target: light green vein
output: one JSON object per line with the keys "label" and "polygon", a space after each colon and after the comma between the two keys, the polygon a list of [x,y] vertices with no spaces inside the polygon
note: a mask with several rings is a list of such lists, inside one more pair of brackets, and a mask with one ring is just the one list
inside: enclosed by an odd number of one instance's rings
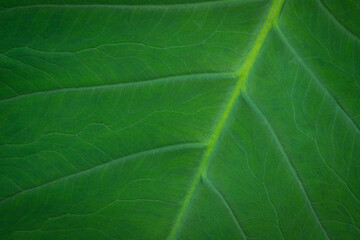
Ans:
{"label": "light green vein", "polygon": [[67,175],[40,184],[20,191],[14,194],[4,198],[0,199],[0,203],[14,199],[20,195],[38,190],[56,183],[67,180],[72,178],[81,176],[94,171],[120,163],[118,162],[123,162],[139,158],[153,154],[162,153],[187,149],[200,149],[204,147],[204,144],[200,142],[190,142],[188,143],[183,143],[165,146],[155,148],[146,150],[117,158],[101,164]]}
{"label": "light green vein", "polygon": [[299,175],[298,174],[283,146],[279,140],[278,137],[270,123],[267,119],[266,117],[257,106],[255,102],[246,94],[244,94],[243,97],[246,102],[263,122],[264,122],[267,129],[270,133],[273,138],[274,142],[276,145],[282,156],[285,161],[285,163],[289,169],[295,180],[300,188],[302,193],[309,208],[322,232],[327,240],[329,240],[329,238],[317,214],[314,209],[310,198]]}
{"label": "light green vein", "polygon": [[70,87],[58,88],[27,93],[21,94],[6,98],[0,99],[0,104],[3,103],[15,101],[21,99],[38,96],[41,95],[46,96],[50,96],[55,94],[64,93],[85,91],[102,90],[106,90],[118,88],[133,87],[137,87],[141,85],[150,84],[155,84],[167,82],[175,82],[179,80],[185,81],[192,80],[204,80],[221,79],[232,78],[236,76],[232,73],[222,72],[216,73],[215,71],[214,73],[208,72],[210,73],[205,73],[189,74],[172,76],[156,78],[132,82],[123,82],[103,84],[102,85],[82,86]]}
{"label": "light green vein", "polygon": [[242,90],[243,90],[251,70],[263,44],[270,30],[277,19],[283,4],[284,0],[274,0],[264,23],[255,41],[244,62],[237,72],[239,77],[232,94],[218,123],[213,133],[210,137],[207,143],[207,147],[202,159],[198,170],[187,192],[182,205],[168,236],[168,240],[174,239],[177,234],[182,222],[183,222],[185,213],[195,192],[197,186],[200,181],[202,176],[205,175],[209,160],[215,148],[216,144],[236,102]]}
{"label": "light green vein", "polygon": [[279,25],[277,25],[274,27],[279,36],[281,40],[294,56],[295,58],[301,65],[305,70],[311,77],[315,82],[316,84],[323,92],[334,105],[340,110],[344,117],[354,129],[358,132],[360,132],[360,128],[351,116],[345,109],[341,103],[337,100],[325,85],[314,72],[313,70],[309,68],[309,66],[305,63],[297,52],[287,38],[282,30]]}
{"label": "light green vein", "polygon": [[230,216],[237,228],[239,232],[243,239],[247,240],[247,238],[234,213],[232,209],[222,194],[212,183],[212,182],[205,177],[204,176],[203,180],[206,185],[214,192],[221,201],[224,206],[227,210]]}
{"label": "light green vein", "polygon": [[0,6],[0,13],[3,12],[12,10],[32,8],[83,8],[104,9],[108,8],[115,9],[145,9],[149,10],[160,9],[182,9],[198,7],[215,7],[220,5],[239,4],[251,2],[262,1],[260,0],[245,0],[241,1],[237,0],[211,0],[213,1],[191,2],[187,3],[153,4],[94,4],[96,3],[88,4],[32,4],[24,5],[4,6]]}

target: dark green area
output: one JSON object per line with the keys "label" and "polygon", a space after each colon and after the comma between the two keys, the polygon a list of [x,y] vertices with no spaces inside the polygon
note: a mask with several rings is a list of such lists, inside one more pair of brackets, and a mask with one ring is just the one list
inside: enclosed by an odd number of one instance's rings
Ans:
{"label": "dark green area", "polygon": [[[360,3],[356,0],[285,0],[280,16],[267,35],[240,96],[236,101],[209,159],[209,164],[188,203],[184,202],[206,151],[208,142],[224,112],[239,76],[235,73],[240,69],[266,20],[273,1],[249,0],[210,1],[183,0],[0,0],[0,239],[74,239],[165,240],[176,227],[175,239],[244,240],[262,239],[313,240],[325,239],[352,240],[360,239],[360,23]],[[179,225],[175,224],[184,203],[186,211]]]}

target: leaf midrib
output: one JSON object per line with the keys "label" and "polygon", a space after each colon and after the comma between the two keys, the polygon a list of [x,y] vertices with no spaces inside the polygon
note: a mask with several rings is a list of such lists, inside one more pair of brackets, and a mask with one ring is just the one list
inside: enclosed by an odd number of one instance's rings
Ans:
{"label": "leaf midrib", "polygon": [[245,91],[245,85],[251,70],[270,30],[278,17],[283,4],[284,0],[274,0],[271,6],[265,21],[244,62],[237,72],[239,77],[232,94],[218,123],[214,131],[207,142],[207,147],[202,159],[198,170],[186,194],[182,205],[174,223],[171,229],[167,239],[171,240],[175,238],[183,220],[186,211],[198,185],[201,179],[206,177],[206,172],[209,161],[218,141],[220,136],[236,102],[242,91]]}

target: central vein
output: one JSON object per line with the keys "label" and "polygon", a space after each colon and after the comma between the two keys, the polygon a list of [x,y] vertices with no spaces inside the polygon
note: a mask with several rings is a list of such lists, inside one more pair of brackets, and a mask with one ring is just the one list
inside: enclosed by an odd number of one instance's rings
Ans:
{"label": "central vein", "polygon": [[204,175],[206,171],[210,157],[218,141],[225,124],[233,108],[235,103],[245,86],[248,77],[252,67],[267,36],[274,23],[277,19],[283,4],[284,0],[274,0],[264,23],[253,45],[240,69],[236,72],[239,77],[232,94],[220,119],[214,131],[208,141],[206,150],[201,161],[200,166],[192,183],[188,190],[181,208],[178,214],[175,222],[172,228],[168,237],[168,240],[174,239],[176,235],[180,225],[184,218],[184,215],[189,204],[189,203],[193,196],[197,186]]}

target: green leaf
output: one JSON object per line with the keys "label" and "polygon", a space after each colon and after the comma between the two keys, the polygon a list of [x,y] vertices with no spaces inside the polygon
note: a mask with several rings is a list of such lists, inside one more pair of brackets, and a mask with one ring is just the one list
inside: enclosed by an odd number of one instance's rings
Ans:
{"label": "green leaf", "polygon": [[126,240],[181,239],[300,239],[360,239],[360,23],[360,2],[356,0],[231,0],[225,1],[177,0],[0,0],[0,239],[121,239]]}

